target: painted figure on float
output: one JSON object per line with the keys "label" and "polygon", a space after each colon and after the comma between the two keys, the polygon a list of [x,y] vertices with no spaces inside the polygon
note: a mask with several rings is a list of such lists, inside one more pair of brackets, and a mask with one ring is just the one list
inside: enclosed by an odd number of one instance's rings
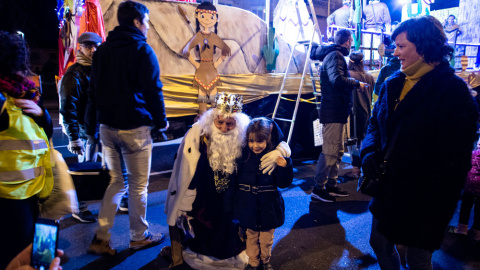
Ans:
{"label": "painted figure on float", "polygon": [[454,43],[455,44],[457,40],[458,34],[459,36],[462,32],[457,22],[455,15],[451,14],[447,17],[447,18],[444,25],[444,31],[447,37],[448,42]]}
{"label": "painted figure on float", "polygon": [[[363,10],[364,25],[364,29],[368,31],[373,31],[378,33],[382,32],[391,33],[391,19],[389,10],[386,4],[381,2],[377,0],[370,0],[368,5],[365,6]],[[381,39],[379,34],[371,34],[364,33],[362,36],[362,43],[363,47],[367,48],[376,49],[381,43]],[[368,50],[364,52],[366,61],[370,61],[372,51]],[[377,51],[373,51],[372,55],[374,60],[379,60],[380,57]]]}
{"label": "painted figure on float", "polygon": [[[199,109],[198,114],[199,116],[207,110],[207,104],[213,103],[217,90],[217,86],[221,84],[219,75],[216,68],[222,63],[226,56],[230,55],[230,49],[224,41],[217,36],[218,14],[216,8],[211,2],[204,2],[197,7],[195,14],[197,25],[196,33],[188,43],[183,48],[182,54],[195,66],[196,70],[193,82],[193,88],[198,89],[198,99]],[[189,53],[194,47],[199,54],[200,59],[197,59]],[[217,47],[220,49],[222,54],[218,59],[214,61],[214,56]],[[211,31],[213,26],[214,32]]]}

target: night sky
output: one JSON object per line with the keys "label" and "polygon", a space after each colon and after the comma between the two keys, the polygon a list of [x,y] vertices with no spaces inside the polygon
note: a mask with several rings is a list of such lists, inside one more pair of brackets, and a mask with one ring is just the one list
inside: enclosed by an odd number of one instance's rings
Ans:
{"label": "night sky", "polygon": [[11,32],[22,31],[25,35],[25,39],[31,48],[57,48],[58,26],[58,21],[55,9],[57,4],[57,0],[0,0],[0,30],[5,30]]}

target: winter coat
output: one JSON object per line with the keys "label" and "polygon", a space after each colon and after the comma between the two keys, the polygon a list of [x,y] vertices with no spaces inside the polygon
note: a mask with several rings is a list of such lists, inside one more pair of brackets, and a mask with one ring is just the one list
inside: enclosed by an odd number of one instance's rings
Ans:
{"label": "winter coat", "polygon": [[[259,169],[263,155],[271,151],[266,149],[258,155],[253,153],[247,145],[243,148],[242,157],[237,160],[237,187],[234,197],[234,218],[238,220],[242,228],[247,228],[256,231],[264,231],[276,228],[283,225],[285,218],[285,208],[283,198],[277,188],[286,188],[293,182],[293,166],[290,158],[285,158],[287,162],[287,167],[276,166],[271,175],[265,174]],[[273,126],[270,138],[273,145],[278,145],[283,139],[283,133],[276,123],[272,121]]]}
{"label": "winter coat", "polygon": [[353,91],[353,97],[356,101],[356,105],[353,109],[355,113],[355,122],[354,120],[352,111],[352,117],[350,121],[351,131],[351,136],[354,137],[354,129],[356,125],[356,138],[360,141],[362,141],[365,135],[367,128],[368,124],[368,120],[371,114],[371,107],[373,90],[373,86],[375,81],[372,75],[368,73],[364,72],[359,72],[352,70],[350,70],[351,77],[357,80],[365,83],[371,85],[368,87],[366,87],[364,91],[359,91],[357,90]]}
{"label": "winter coat", "polygon": [[352,90],[360,86],[360,83],[356,80],[350,77],[344,56],[348,56],[349,52],[346,48],[339,45],[332,45],[328,46],[318,47],[315,58],[323,62],[320,71],[321,92],[320,119],[320,123],[347,123],[347,119],[351,111],[352,105]]}
{"label": "winter coat", "polygon": [[373,153],[379,164],[383,159],[383,154],[394,133],[398,134],[385,169],[385,174],[380,183],[380,195],[372,200],[370,210],[378,222],[377,230],[394,243],[431,250],[439,249],[445,230],[456,208],[470,165],[471,150],[475,139],[477,111],[464,81],[457,76],[445,61],[437,66],[418,81],[394,110],[395,106],[403,87],[406,76],[400,72],[395,73],[382,85],[379,98],[373,110],[367,133],[362,145],[361,156],[365,165],[366,154]]}
{"label": "winter coat", "polygon": [[88,97],[87,92],[89,85],[91,66],[86,66],[76,63],[69,67],[62,78],[59,90],[60,104],[60,112],[63,118],[63,125],[67,135],[68,135],[70,141],[74,141],[81,138],[86,139],[84,120]]}
{"label": "winter coat", "polygon": [[[235,218],[238,219],[242,228],[247,228],[256,231],[264,231],[276,228],[283,225],[285,218],[285,210],[284,201],[277,187],[282,188],[286,188],[292,183],[293,177],[293,168],[291,158],[286,158],[288,166],[284,167],[277,166],[271,175],[265,174],[259,169],[261,156],[269,151],[267,150],[260,154],[256,155],[246,146],[250,154],[244,151],[241,159],[238,163],[238,177],[237,179],[239,186],[235,194],[234,205]],[[253,187],[271,186],[270,191],[260,192],[244,191]],[[246,188],[245,184],[250,186]]]}
{"label": "winter coat", "polygon": [[189,131],[185,135],[178,149],[176,158],[169,183],[167,197],[165,204],[165,212],[167,215],[167,224],[170,226],[175,226],[177,219],[183,212],[185,213],[192,210],[192,205],[196,196],[196,190],[192,190],[188,188],[193,178],[197,168],[197,164],[201,155],[200,150],[200,141],[202,129],[200,123],[195,123]]}
{"label": "winter coat", "polygon": [[474,196],[480,197],[480,150],[474,150],[472,153],[471,159],[471,163],[472,167],[468,174],[464,189],[464,193],[465,192],[475,195]]}
{"label": "winter coat", "polygon": [[93,57],[92,71],[90,85],[88,92],[89,100],[86,118],[86,124],[87,134],[91,135],[95,133],[96,117],[100,124],[104,124],[117,129],[131,129],[143,126],[155,126],[159,128],[165,127],[167,122],[160,78],[160,70],[155,52],[146,42],[146,37],[136,28],[128,26],[117,26],[110,32],[106,41],[99,46]]}
{"label": "winter coat", "polygon": [[400,70],[401,65],[400,61],[398,57],[394,57],[389,60],[389,62],[383,67],[382,67],[377,78],[377,80],[375,84],[374,92],[378,97],[380,89],[380,88],[384,81],[390,76],[397,71]]}

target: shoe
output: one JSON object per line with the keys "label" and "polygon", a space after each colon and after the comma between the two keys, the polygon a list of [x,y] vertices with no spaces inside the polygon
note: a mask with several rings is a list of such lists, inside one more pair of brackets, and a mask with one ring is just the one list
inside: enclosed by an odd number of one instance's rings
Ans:
{"label": "shoe", "polygon": [[112,256],[116,254],[116,250],[111,248],[110,243],[110,241],[104,241],[97,239],[97,236],[95,235],[87,251],[89,253],[100,255],[105,255]]}
{"label": "shoe", "polygon": [[247,264],[247,266],[243,269],[248,270],[257,270],[258,268],[259,267],[255,267],[249,264]]}
{"label": "shoe", "polygon": [[265,263],[267,264],[263,264],[262,267],[263,270],[273,270],[273,266],[269,263]]}
{"label": "shoe", "polygon": [[129,198],[126,197],[122,198],[119,206],[119,210],[123,212],[128,212],[128,199]]}
{"label": "shoe", "polygon": [[331,196],[326,190],[327,189],[319,189],[315,187],[314,188],[311,195],[312,198],[315,199],[325,202],[334,202],[336,201],[335,197]]}
{"label": "shoe", "polygon": [[343,190],[338,187],[332,187],[326,186],[326,191],[331,195],[335,197],[345,197],[349,196],[349,194],[348,192]]}
{"label": "shoe", "polygon": [[84,223],[92,223],[96,221],[97,220],[89,210],[85,210],[87,211],[82,211],[77,214],[72,214],[72,217],[76,219],[78,221]]}
{"label": "shoe", "polygon": [[151,246],[162,243],[165,239],[165,236],[162,234],[153,234],[149,232],[147,232],[146,237],[144,240],[136,241],[130,241],[129,247],[133,249],[138,249]]}

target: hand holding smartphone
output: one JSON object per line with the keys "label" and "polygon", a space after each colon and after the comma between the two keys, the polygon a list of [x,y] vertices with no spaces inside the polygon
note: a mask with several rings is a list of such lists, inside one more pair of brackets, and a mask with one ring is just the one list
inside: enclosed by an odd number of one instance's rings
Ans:
{"label": "hand holding smartphone", "polygon": [[31,262],[31,266],[35,268],[40,270],[49,269],[51,263],[55,257],[57,252],[59,231],[59,225],[58,221],[54,220],[46,219],[39,218],[35,224],[35,230],[32,249]]}

